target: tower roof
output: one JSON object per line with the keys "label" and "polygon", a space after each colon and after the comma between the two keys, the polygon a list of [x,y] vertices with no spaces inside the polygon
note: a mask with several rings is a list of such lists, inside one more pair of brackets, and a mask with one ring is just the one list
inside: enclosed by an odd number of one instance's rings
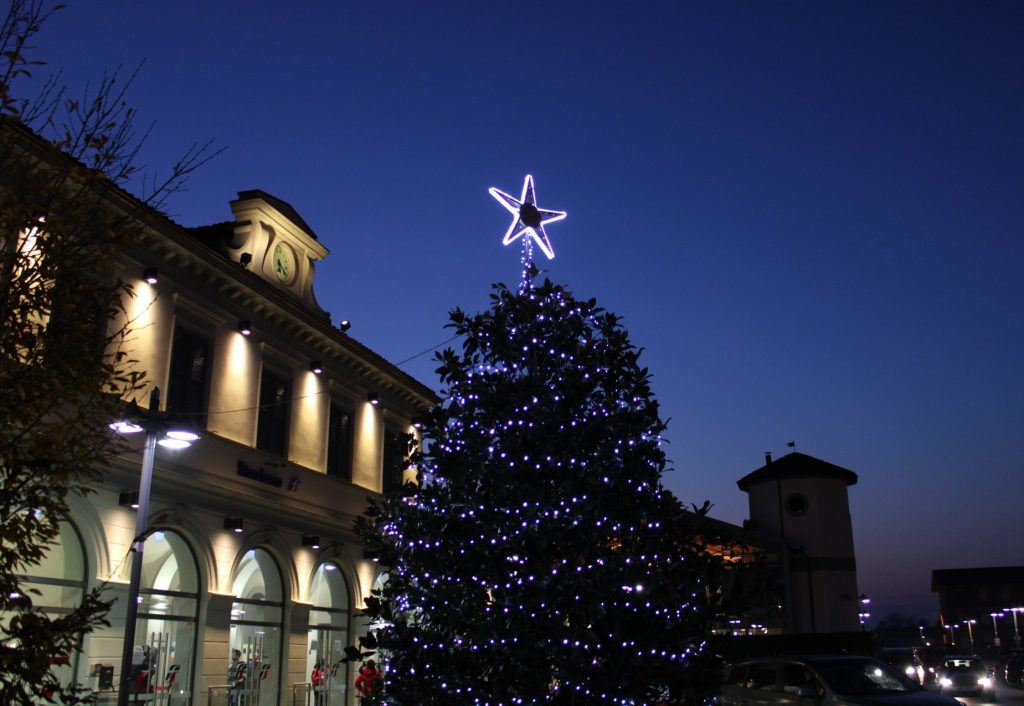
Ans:
{"label": "tower roof", "polygon": [[314,240],[318,240],[317,235],[298,213],[296,209],[290,204],[260,189],[239,191],[237,201],[244,201],[252,199],[258,199],[262,200],[274,208],[291,221],[306,233]]}
{"label": "tower roof", "polygon": [[848,485],[856,484],[858,478],[857,474],[849,470],[805,454],[797,452],[793,452],[775,461],[768,463],[740,479],[737,484],[741,490],[747,491],[751,486],[767,482],[788,479],[803,479],[810,478],[843,480]]}

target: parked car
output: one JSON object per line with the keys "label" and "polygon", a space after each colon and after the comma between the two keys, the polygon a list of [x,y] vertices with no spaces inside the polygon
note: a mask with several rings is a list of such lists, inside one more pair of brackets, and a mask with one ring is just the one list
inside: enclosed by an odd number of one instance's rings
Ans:
{"label": "parked car", "polygon": [[950,655],[945,658],[939,674],[938,685],[940,691],[948,693],[979,695],[991,701],[995,701],[995,685],[992,676],[981,658],[975,655]]}
{"label": "parked car", "polygon": [[916,647],[894,647],[881,649],[878,654],[879,658],[922,686],[926,683],[926,669],[921,655]]}
{"label": "parked car", "polygon": [[762,658],[741,662],[731,666],[721,687],[719,698],[721,706],[963,706],[951,696],[928,690],[882,661],[874,658],[842,655],[834,656],[816,656]]}
{"label": "parked car", "polygon": [[1013,650],[1009,652],[1002,654],[996,662],[992,670],[993,676],[998,681],[1013,686],[1024,686],[1024,651]]}
{"label": "parked car", "polygon": [[1001,671],[996,676],[1009,685],[1019,687],[1024,687],[1024,653],[1016,653],[1009,656]]}
{"label": "parked car", "polygon": [[937,684],[937,679],[946,655],[945,649],[934,645],[919,647],[919,654],[922,660],[925,670],[924,685]]}

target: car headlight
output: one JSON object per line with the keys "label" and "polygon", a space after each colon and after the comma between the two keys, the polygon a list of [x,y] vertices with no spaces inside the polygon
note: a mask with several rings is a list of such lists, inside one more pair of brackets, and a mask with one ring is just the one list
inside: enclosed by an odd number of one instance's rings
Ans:
{"label": "car headlight", "polygon": [[952,682],[950,678],[946,677],[942,677],[940,680],[940,685],[946,687],[951,686]]}
{"label": "car headlight", "polygon": [[978,679],[978,684],[983,687],[988,687],[992,684],[990,677],[985,676]]}
{"label": "car headlight", "polygon": [[912,666],[908,666],[905,670],[905,674],[909,676],[913,676],[916,675],[916,671]]}

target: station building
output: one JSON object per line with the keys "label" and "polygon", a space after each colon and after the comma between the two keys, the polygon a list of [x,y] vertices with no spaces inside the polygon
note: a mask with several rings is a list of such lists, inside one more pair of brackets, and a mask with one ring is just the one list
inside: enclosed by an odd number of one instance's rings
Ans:
{"label": "station building", "polygon": [[[290,204],[261,191],[243,191],[230,204],[230,221],[188,230],[116,189],[111,204],[143,214],[145,227],[119,258],[121,277],[136,293],[125,301],[128,354],[148,382],[137,401],[141,407],[191,420],[202,435],[190,448],[174,451],[156,447],[146,533],[135,537],[145,431],[129,440],[130,451],[115,459],[86,497],[71,497],[71,521],[62,524],[61,542],[23,576],[25,586],[41,590],[34,602],[54,615],[68,611],[92,587],[105,584],[108,597],[117,599],[105,626],[88,635],[82,652],[61,669],[63,679],[97,689],[96,703],[115,703],[121,678],[131,679],[132,701],[160,706],[274,706],[307,702],[312,670],[319,663],[326,674],[315,696],[318,706],[352,704],[356,665],[340,661],[360,627],[357,612],[379,576],[377,565],[365,559],[352,525],[371,495],[401,484],[407,434],[415,434],[414,419],[438,400],[433,391],[349,336],[347,322],[333,320],[314,298],[316,264],[329,255],[327,247]],[[130,674],[121,669],[133,541],[142,538],[145,545]],[[230,693],[228,674],[245,673],[241,690]],[[16,136],[38,149],[53,149],[30,134]]]}

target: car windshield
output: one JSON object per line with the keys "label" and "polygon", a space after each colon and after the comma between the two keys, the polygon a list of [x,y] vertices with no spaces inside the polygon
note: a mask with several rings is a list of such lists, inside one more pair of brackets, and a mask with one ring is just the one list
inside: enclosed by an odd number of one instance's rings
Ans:
{"label": "car windshield", "polygon": [[834,660],[815,660],[813,664],[833,691],[839,694],[855,696],[884,693],[909,692],[915,688],[897,672],[881,661],[864,659],[836,659]]}

